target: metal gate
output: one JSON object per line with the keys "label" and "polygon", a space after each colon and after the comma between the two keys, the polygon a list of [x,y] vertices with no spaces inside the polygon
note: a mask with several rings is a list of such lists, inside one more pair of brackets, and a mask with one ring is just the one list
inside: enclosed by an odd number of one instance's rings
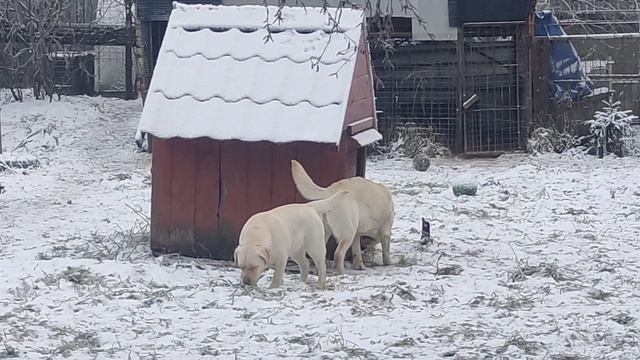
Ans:
{"label": "metal gate", "polygon": [[526,137],[525,104],[527,77],[527,48],[526,25],[522,23],[493,23],[491,24],[466,24],[461,28],[458,41],[460,72],[460,80],[459,85],[462,89],[459,96],[462,111],[461,118],[463,149],[466,154],[521,150],[525,148]]}

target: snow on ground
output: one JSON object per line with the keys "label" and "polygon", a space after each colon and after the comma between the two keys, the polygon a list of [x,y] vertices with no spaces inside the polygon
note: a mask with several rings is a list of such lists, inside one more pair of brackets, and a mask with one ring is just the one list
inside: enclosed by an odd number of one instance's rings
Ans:
{"label": "snow on ground", "polygon": [[[271,274],[263,277],[260,290],[239,287],[239,271],[227,263],[171,257],[151,258],[144,247],[144,217],[150,208],[149,154],[135,152],[133,139],[141,104],[101,98],[67,97],[58,102],[29,101],[1,106],[4,150],[11,150],[30,134],[45,128],[13,153],[37,156],[40,168],[0,172],[5,192],[0,195],[0,358],[15,355],[19,358],[136,359],[140,358],[193,359],[205,357],[224,359],[321,358],[508,359],[636,359],[640,357],[640,336],[638,328],[640,251],[640,161],[636,158],[598,160],[590,157],[550,155],[539,157],[512,155],[493,160],[435,160],[427,173],[414,172],[410,160],[382,160],[369,162],[368,175],[392,188],[397,209],[392,248],[396,265],[387,267],[370,264],[367,270],[329,277],[331,290],[323,291],[298,283],[296,274],[287,275],[284,289],[266,290]],[[461,175],[475,179],[481,185],[476,197],[454,197],[448,184]],[[435,244],[420,244],[420,217],[430,220]],[[381,263],[379,252],[372,259]]]}

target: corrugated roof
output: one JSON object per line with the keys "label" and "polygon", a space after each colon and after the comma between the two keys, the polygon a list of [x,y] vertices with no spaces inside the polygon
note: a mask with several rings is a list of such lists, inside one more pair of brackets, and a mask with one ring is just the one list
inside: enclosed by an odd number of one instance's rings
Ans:
{"label": "corrugated roof", "polygon": [[[221,140],[268,141],[277,142],[308,141],[338,144],[341,135],[361,32],[363,11],[347,9],[330,9],[326,12],[319,8],[283,8],[281,12],[282,21],[277,20],[278,8],[259,6],[224,6],[175,4],[160,51],[140,123],[140,130],[162,138],[176,137],[191,138],[203,136]],[[269,18],[269,31],[264,27]]]}

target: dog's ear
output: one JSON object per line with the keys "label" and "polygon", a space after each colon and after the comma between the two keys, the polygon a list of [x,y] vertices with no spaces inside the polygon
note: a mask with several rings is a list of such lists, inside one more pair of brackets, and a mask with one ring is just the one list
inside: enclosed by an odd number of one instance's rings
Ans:
{"label": "dog's ear", "polygon": [[261,247],[260,252],[258,253],[260,258],[264,261],[266,266],[269,266],[270,262],[271,254],[271,249],[266,247]]}

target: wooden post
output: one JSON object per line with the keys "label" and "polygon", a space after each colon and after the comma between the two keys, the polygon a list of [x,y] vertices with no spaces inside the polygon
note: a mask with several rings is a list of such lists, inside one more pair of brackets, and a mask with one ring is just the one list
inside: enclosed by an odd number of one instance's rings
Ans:
{"label": "wooden post", "polygon": [[127,44],[125,48],[125,97],[129,100],[134,98],[133,79],[133,53],[132,48],[134,45],[134,40],[132,34],[133,27],[132,20],[132,0],[125,0],[126,14],[126,18],[127,40]]}

